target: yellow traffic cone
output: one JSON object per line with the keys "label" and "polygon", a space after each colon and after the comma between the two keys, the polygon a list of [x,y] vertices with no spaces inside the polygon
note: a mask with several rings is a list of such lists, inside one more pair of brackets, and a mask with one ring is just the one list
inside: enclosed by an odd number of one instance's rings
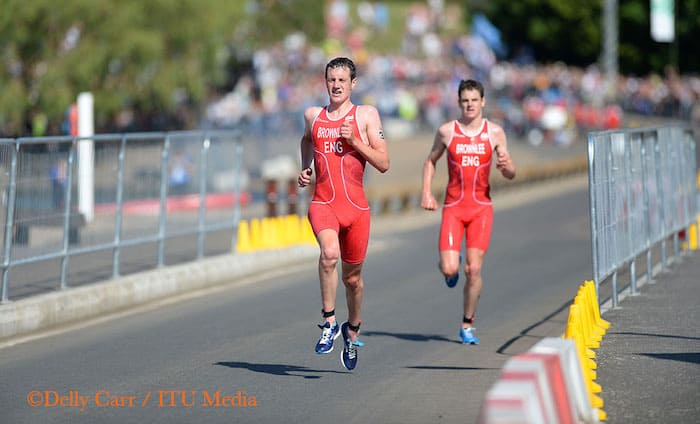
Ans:
{"label": "yellow traffic cone", "polygon": [[595,321],[597,325],[605,330],[611,327],[611,323],[605,320],[600,316],[599,301],[597,295],[594,281],[588,280],[584,282],[584,286],[588,288],[589,294],[591,297],[594,308]]}
{"label": "yellow traffic cone", "polygon": [[270,227],[272,227],[271,218],[269,217],[265,217],[261,219],[261,232],[262,238],[261,236],[262,243],[261,247],[264,249],[270,249],[273,244],[273,233],[274,229]]}
{"label": "yellow traffic cone", "polygon": [[251,241],[251,236],[249,226],[247,220],[242,220],[239,224],[238,229],[236,251],[242,253],[253,251],[253,247]]}
{"label": "yellow traffic cone", "polygon": [[308,217],[304,217],[300,222],[301,229],[300,229],[302,241],[304,244],[308,244],[318,246],[318,243],[310,223]]}
{"label": "yellow traffic cone", "polygon": [[273,249],[279,248],[280,246],[279,221],[278,217],[267,217],[267,222],[268,248]]}
{"label": "yellow traffic cone", "polygon": [[570,310],[569,319],[567,323],[567,337],[573,340],[577,350],[582,371],[590,397],[592,405],[597,408],[603,406],[603,400],[594,394],[602,392],[601,386],[594,381],[597,377],[596,369],[598,365],[591,359],[586,357],[584,350],[585,346],[581,336],[580,325],[580,311],[578,305],[571,305]]}
{"label": "yellow traffic cone", "polygon": [[[570,311],[567,322],[566,332],[564,338],[574,340],[579,356],[580,361],[584,369],[592,371],[597,369],[597,365],[593,359],[595,357],[595,353],[586,347],[582,327],[580,315],[580,309],[576,304],[570,306]],[[593,352],[593,356],[589,354],[588,351]],[[594,375],[592,379],[596,379]]]}
{"label": "yellow traffic cone", "polygon": [[274,223],[276,231],[276,235],[275,248],[282,248],[287,246],[287,237],[284,224],[284,216],[278,216],[274,218]]}
{"label": "yellow traffic cone", "polygon": [[579,316],[580,318],[584,336],[584,340],[587,347],[592,348],[599,348],[600,344],[601,336],[593,331],[593,327],[586,312],[586,303],[581,291],[579,293],[575,299],[575,303],[579,308]]}
{"label": "yellow traffic cone", "polygon": [[253,250],[258,250],[264,247],[264,243],[262,231],[261,221],[257,218],[253,218],[250,223],[250,235],[251,243]]}
{"label": "yellow traffic cone", "polygon": [[697,234],[698,230],[698,226],[697,225],[693,223],[694,224],[690,224],[688,232],[689,236],[689,242],[688,240],[690,250],[697,250],[698,246],[698,238]]}
{"label": "yellow traffic cone", "polygon": [[596,321],[595,310],[597,308],[597,304],[595,300],[591,295],[590,290],[584,286],[581,286],[580,291],[581,296],[583,300],[582,302],[584,306],[584,312],[586,319],[590,326],[591,331],[599,342],[602,340],[602,336],[606,333],[606,329],[598,325]]}
{"label": "yellow traffic cone", "polygon": [[288,245],[295,245],[300,243],[300,226],[299,219],[298,215],[294,214],[289,214],[285,219],[285,228],[288,239]]}

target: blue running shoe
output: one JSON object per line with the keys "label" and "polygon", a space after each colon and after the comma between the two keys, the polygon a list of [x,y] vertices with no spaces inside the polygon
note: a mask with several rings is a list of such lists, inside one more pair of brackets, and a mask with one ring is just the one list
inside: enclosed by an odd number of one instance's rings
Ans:
{"label": "blue running shoe", "polygon": [[450,288],[454,288],[457,284],[459,279],[459,272],[451,276],[445,276],[445,281],[446,285]]}
{"label": "blue running shoe", "polygon": [[477,345],[479,344],[479,340],[474,334],[474,329],[472,328],[461,328],[460,331],[460,337],[463,344],[472,344]]}
{"label": "blue running shoe", "polygon": [[350,338],[348,331],[348,321],[341,323],[341,332],[343,336],[344,344],[344,348],[341,354],[341,361],[344,367],[350,371],[352,371],[356,367],[358,359],[357,350],[358,346],[357,342],[353,342]]}
{"label": "blue running shoe", "polygon": [[331,326],[330,322],[326,321],[323,325],[319,324],[318,327],[322,330],[322,334],[317,343],[315,347],[316,354],[326,354],[330,353],[333,349],[333,344],[334,340],[338,338],[340,334],[340,329],[338,323],[336,322]]}

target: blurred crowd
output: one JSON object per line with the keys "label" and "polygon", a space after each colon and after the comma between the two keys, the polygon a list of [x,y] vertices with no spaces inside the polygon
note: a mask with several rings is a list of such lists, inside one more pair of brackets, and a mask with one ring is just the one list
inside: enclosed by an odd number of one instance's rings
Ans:
{"label": "blurred crowd", "polygon": [[500,46],[485,30],[448,38],[438,36],[438,27],[451,15],[442,10],[442,1],[417,2],[408,15],[401,51],[394,54],[371,54],[366,46],[386,28],[388,10],[379,2],[363,2],[358,8],[359,23],[350,24],[346,1],[334,0],[328,10],[328,40],[320,46],[312,46],[302,33],[291,34],[279,45],[254,53],[251,72],[241,77],[231,92],[212,100],[205,114],[206,126],[244,128],[254,136],[266,136],[284,133],[301,134],[303,127],[302,111],[306,106],[326,104],[327,98],[323,77],[325,63],[332,57],[343,55],[353,58],[358,66],[359,81],[353,97],[354,102],[376,105],[384,120],[399,120],[410,124],[411,130],[433,130],[442,122],[457,116],[457,87],[461,79],[475,78],[485,83],[488,117],[499,122],[508,130],[534,144],[546,142],[569,145],[582,133],[592,130],[619,128],[623,124],[624,113],[670,117],[700,123],[700,77],[679,75],[670,68],[662,75],[607,77],[595,64],[582,69],[561,63],[538,64],[525,52],[514,55],[508,60],[500,59]]}

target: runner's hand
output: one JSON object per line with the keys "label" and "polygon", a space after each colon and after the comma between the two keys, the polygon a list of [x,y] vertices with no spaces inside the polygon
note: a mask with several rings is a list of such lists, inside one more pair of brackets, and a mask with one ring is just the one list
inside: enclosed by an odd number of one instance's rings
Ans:
{"label": "runner's hand", "polygon": [[438,206],[435,197],[431,194],[433,193],[428,193],[423,195],[421,199],[421,206],[423,209],[430,210],[436,210]]}
{"label": "runner's hand", "polygon": [[351,116],[348,116],[343,122],[340,129],[340,134],[351,146],[354,145],[354,134],[352,122],[353,120]]}
{"label": "runner's hand", "polygon": [[510,160],[510,156],[508,152],[504,149],[497,146],[496,149],[497,158],[496,165],[497,169],[501,171],[505,169],[509,166]]}
{"label": "runner's hand", "polygon": [[299,175],[298,180],[298,186],[301,187],[305,187],[309,185],[311,181],[312,169],[311,167],[303,168]]}

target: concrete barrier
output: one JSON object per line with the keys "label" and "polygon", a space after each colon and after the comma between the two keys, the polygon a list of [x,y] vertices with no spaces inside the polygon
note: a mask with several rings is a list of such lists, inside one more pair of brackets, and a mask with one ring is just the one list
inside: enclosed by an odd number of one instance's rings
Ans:
{"label": "concrete barrier", "polygon": [[[517,363],[521,368],[526,365],[538,372],[537,377],[543,381],[547,396],[551,402],[553,406],[552,422],[564,424],[570,424],[578,422],[575,415],[573,405],[567,390],[563,366],[559,355],[551,353],[534,352],[530,351],[523,354],[516,356]],[[504,378],[508,378],[511,366],[504,369]]]}
{"label": "concrete barrier", "polygon": [[[506,362],[498,379],[484,398],[480,415],[480,424],[515,423],[540,423],[569,424],[578,423],[595,424],[606,418],[605,413],[592,405],[575,342],[569,339],[549,337],[543,339],[525,353],[517,355]],[[530,393],[521,393],[524,389]]]}
{"label": "concrete barrier", "polygon": [[537,384],[531,380],[511,380],[503,379],[497,381],[486,394],[480,413],[479,424],[511,424],[515,423],[530,424],[548,423],[541,407],[541,400],[538,394]]}
{"label": "concrete barrier", "polygon": [[599,423],[600,411],[592,406],[577,349],[574,341],[569,339],[559,338],[544,338],[528,351],[534,353],[552,355],[558,356],[570,404],[577,422],[590,423]]}
{"label": "concrete barrier", "polygon": [[530,381],[534,383],[538,397],[539,405],[545,419],[543,423],[548,424],[572,422],[559,420],[559,408],[568,407],[568,401],[562,406],[556,404],[553,391],[548,377],[544,362],[532,357],[528,357],[524,354],[513,357],[507,361],[502,370],[500,376],[500,380],[521,381]]}

